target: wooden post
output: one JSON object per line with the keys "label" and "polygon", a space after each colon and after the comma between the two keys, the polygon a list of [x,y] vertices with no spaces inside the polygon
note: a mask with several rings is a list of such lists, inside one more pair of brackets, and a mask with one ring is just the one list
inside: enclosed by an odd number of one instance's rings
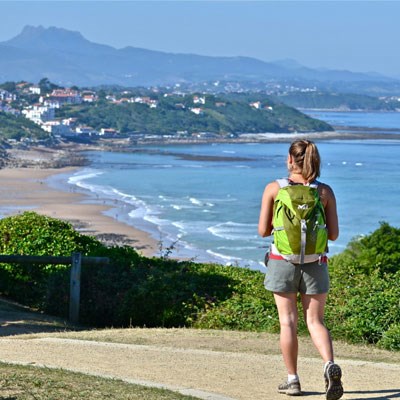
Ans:
{"label": "wooden post", "polygon": [[70,299],[69,316],[69,320],[73,323],[78,323],[79,321],[80,294],[81,265],[82,257],[81,253],[76,252],[72,254],[72,262],[70,280]]}
{"label": "wooden post", "polygon": [[60,264],[67,265],[72,264],[70,278],[70,295],[69,314],[69,318],[72,323],[79,323],[80,293],[81,264],[85,263],[89,265],[107,265],[111,261],[106,257],[82,257],[81,253],[73,253],[72,257],[60,256],[41,256],[19,255],[0,255],[0,263],[12,263],[35,264],[51,264],[56,265]]}

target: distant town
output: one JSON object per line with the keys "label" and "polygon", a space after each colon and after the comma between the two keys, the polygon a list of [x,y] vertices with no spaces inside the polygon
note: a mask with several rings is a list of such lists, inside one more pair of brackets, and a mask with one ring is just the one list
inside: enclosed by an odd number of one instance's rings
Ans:
{"label": "distant town", "polygon": [[[307,87],[271,82],[255,87],[249,87],[239,82],[223,82],[217,81],[200,84],[176,84],[170,87],[124,88],[118,86],[91,88],[61,87],[44,78],[36,84],[28,82],[7,82],[0,84],[0,137],[10,143],[23,141],[46,142],[51,138],[72,141],[93,141],[101,139],[129,138],[132,143],[147,142],[152,140],[189,139],[207,139],[234,138],[246,133],[253,134],[268,132],[278,133],[323,132],[334,130],[327,123],[310,118],[298,111],[304,108],[332,109],[342,111],[361,110],[399,111],[400,97],[396,96],[373,97],[362,95],[321,92],[314,86]],[[7,124],[12,122],[12,126],[5,135]],[[29,127],[24,126],[24,120],[30,123]],[[37,128],[46,135],[38,134]],[[2,114],[10,117],[1,118]]]}

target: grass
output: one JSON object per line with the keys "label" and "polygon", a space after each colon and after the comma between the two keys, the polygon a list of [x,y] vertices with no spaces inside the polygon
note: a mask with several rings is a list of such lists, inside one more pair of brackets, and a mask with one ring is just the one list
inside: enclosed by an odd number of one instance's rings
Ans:
{"label": "grass", "polygon": [[149,388],[143,386],[131,384],[118,380],[90,376],[58,369],[41,368],[0,363],[0,400],[94,400],[107,399],[130,400],[142,399],[151,400],[184,400],[194,399],[194,397],[182,395],[168,390]]}
{"label": "grass", "polygon": [[[130,400],[142,399],[151,400],[183,400],[195,399],[191,396],[186,396],[172,391],[131,384],[120,380],[97,377],[68,371],[60,369],[40,368],[32,366],[24,366],[5,363],[0,363],[0,400],[88,400],[107,399]],[[0,298],[0,314],[9,322],[7,326],[2,326],[2,336],[7,336],[5,331],[9,330],[11,335],[15,334],[15,330],[9,326],[15,321],[19,321],[18,325],[29,326],[29,331],[33,333],[51,331],[64,331],[66,327],[62,321],[33,311],[28,308]],[[48,323],[54,329],[49,329]],[[67,326],[67,330],[73,328]],[[21,332],[17,332],[19,338]]]}

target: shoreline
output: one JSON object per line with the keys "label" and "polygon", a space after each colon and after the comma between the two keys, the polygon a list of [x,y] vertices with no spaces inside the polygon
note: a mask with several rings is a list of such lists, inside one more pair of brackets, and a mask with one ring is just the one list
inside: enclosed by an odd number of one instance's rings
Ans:
{"label": "shoreline", "polygon": [[105,214],[114,207],[108,203],[98,204],[89,196],[79,192],[75,192],[55,188],[49,184],[49,180],[63,174],[69,174],[78,169],[78,167],[66,167],[61,169],[51,168],[10,168],[0,169],[0,210],[2,218],[19,214],[25,211],[33,211],[40,214],[69,222],[80,233],[94,236],[103,243],[111,245],[127,245],[131,246],[144,256],[152,257],[158,252],[158,242],[145,232]]}
{"label": "shoreline", "polygon": [[[160,242],[149,233],[126,222],[118,213],[116,205],[109,199],[96,197],[72,187],[68,190],[68,183],[59,181],[60,175],[71,174],[87,164],[84,151],[147,152],[146,146],[157,144],[161,148],[170,145],[225,143],[264,143],[289,142],[297,138],[305,138],[321,140],[400,140],[400,135],[390,134],[381,134],[369,131],[364,133],[355,129],[352,133],[337,132],[290,134],[269,134],[247,135],[238,140],[233,138],[217,141],[209,139],[192,141],[180,140],[173,143],[164,141],[133,146],[127,146],[127,141],[103,139],[97,143],[87,144],[69,142],[53,147],[35,146],[24,149],[8,148],[9,160],[4,169],[0,169],[0,218],[19,214],[24,211],[34,211],[39,214],[67,221],[79,232],[95,237],[106,245],[130,245],[143,255],[148,257],[161,256]],[[188,154],[177,154],[182,158],[196,159],[202,156],[195,156]],[[227,161],[237,161],[235,157],[227,157]],[[254,140],[253,136],[257,136],[258,140]]]}

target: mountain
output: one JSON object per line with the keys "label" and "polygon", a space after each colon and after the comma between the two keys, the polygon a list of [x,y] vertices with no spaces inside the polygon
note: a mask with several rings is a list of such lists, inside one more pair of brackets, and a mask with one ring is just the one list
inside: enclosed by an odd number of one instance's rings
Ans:
{"label": "mountain", "polygon": [[298,80],[312,82],[366,82],[370,81],[399,82],[388,78],[347,71],[310,69],[288,59],[278,62],[265,62],[251,57],[213,57],[190,54],[179,54],[156,51],[133,47],[118,49],[109,46],[91,42],[83,37],[80,33],[54,27],[49,28],[26,26],[19,35],[7,41],[0,42],[0,82],[25,80],[37,82],[44,77],[57,84],[66,85],[93,86],[105,84],[118,84],[123,86],[160,85],[188,82],[197,82],[217,80],[256,81],[264,82],[270,80]]}

